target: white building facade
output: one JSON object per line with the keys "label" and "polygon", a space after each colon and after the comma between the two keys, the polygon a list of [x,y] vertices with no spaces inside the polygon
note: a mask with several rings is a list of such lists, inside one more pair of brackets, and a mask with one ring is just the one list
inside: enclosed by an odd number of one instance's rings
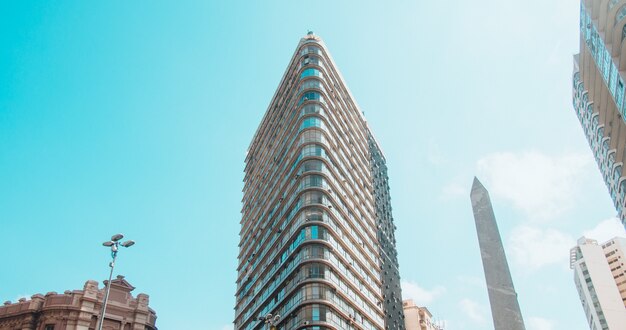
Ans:
{"label": "white building facade", "polygon": [[574,270],[574,280],[591,330],[603,330],[624,329],[626,325],[626,273],[624,269],[624,251],[626,251],[626,239],[616,237],[601,245],[595,240],[583,237],[578,240],[578,244],[570,250],[570,268]]}

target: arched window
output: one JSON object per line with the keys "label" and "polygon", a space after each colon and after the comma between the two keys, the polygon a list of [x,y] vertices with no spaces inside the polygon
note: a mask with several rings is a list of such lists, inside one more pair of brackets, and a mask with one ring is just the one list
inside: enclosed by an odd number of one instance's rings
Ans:
{"label": "arched window", "polygon": [[602,147],[602,154],[605,156],[607,156],[609,149],[609,141],[608,139],[604,141]]}
{"label": "arched window", "polygon": [[620,165],[616,166],[616,167],[613,172],[613,181],[616,186],[619,182],[620,177],[621,179],[622,173],[622,166]]}
{"label": "arched window", "polygon": [[616,14],[615,20],[615,24],[619,23],[625,16],[626,18],[626,5],[622,5],[618,10]]}
{"label": "arched window", "polygon": [[613,8],[620,0],[611,0],[609,3],[608,8],[609,10]]}

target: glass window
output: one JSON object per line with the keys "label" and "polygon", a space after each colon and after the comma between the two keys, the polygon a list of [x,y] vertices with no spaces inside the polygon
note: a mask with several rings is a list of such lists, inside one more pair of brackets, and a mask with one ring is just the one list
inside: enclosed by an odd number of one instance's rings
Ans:
{"label": "glass window", "polygon": [[325,266],[320,264],[311,264],[306,268],[308,268],[308,272],[307,277],[310,278],[324,278],[325,268]]}
{"label": "glass window", "polygon": [[315,187],[322,187],[323,185],[323,180],[322,176],[316,175],[308,175],[302,179],[302,188]]}
{"label": "glass window", "polygon": [[307,68],[309,69],[305,69],[301,74],[300,79],[302,79],[306,77],[314,76],[321,77],[321,73],[318,69],[312,68]]}
{"label": "glass window", "polygon": [[612,65],[612,63],[611,56],[609,52],[605,47],[604,50],[604,60],[603,71],[603,75],[605,82],[608,82],[609,80],[609,75]]}
{"label": "glass window", "polygon": [[303,144],[313,142],[323,142],[322,132],[318,130],[308,130],[301,134],[300,144]]}
{"label": "glass window", "polygon": [[616,93],[617,79],[618,73],[617,68],[613,65],[611,65],[611,73],[610,80],[609,89],[611,93],[614,98],[616,97]]}
{"label": "glass window", "polygon": [[619,180],[621,177],[622,170],[622,166],[620,165],[616,167],[613,174],[613,180],[614,184],[618,184]]}
{"label": "glass window", "polygon": [[304,48],[303,48],[301,52],[302,55],[309,54],[320,54],[321,52],[319,48],[315,46],[308,46]]}
{"label": "glass window", "polygon": [[301,130],[306,128],[313,127],[322,127],[322,123],[320,118],[316,117],[307,117],[309,118],[305,118],[302,123],[300,128]]}
{"label": "glass window", "polygon": [[613,8],[620,0],[611,0],[608,7],[609,10]]}
{"label": "glass window", "polygon": [[307,79],[309,80],[305,80],[301,85],[299,89],[299,91],[306,89],[314,88],[321,89],[321,83],[319,80],[315,79]]}
{"label": "glass window", "polygon": [[321,101],[321,95],[317,92],[308,92],[303,95],[302,96],[298,104],[299,105],[307,101]]}
{"label": "glass window", "polygon": [[318,57],[305,55],[302,60],[301,62],[301,66],[304,66],[312,64],[317,65],[319,65],[320,61]]}
{"label": "glass window", "polygon": [[317,114],[322,112],[321,106],[317,104],[310,104],[303,107],[303,114]]}
{"label": "glass window", "polygon": [[321,172],[323,168],[323,162],[319,160],[308,160],[304,162],[302,167],[303,171],[303,172],[316,171]]}
{"label": "glass window", "polygon": [[616,96],[616,103],[619,109],[622,109],[624,93],[624,83],[621,77],[619,77],[617,85]]}
{"label": "glass window", "polygon": [[322,146],[314,144],[310,145],[306,145],[302,150],[302,154],[301,152],[302,157],[313,156],[322,156],[324,152]]}
{"label": "glass window", "polygon": [[619,23],[625,16],[626,18],[626,5],[623,5],[617,12],[615,22],[615,24]]}
{"label": "glass window", "polygon": [[323,204],[324,200],[324,194],[318,191],[310,191],[305,193],[302,196],[303,203],[306,205],[315,204]]}

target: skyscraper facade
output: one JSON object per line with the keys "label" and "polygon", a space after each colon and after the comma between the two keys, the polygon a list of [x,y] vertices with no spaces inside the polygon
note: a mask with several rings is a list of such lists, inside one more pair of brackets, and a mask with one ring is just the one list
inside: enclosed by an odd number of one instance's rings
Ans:
{"label": "skyscraper facade", "polygon": [[623,174],[623,164],[626,159],[626,104],[624,97],[626,86],[623,73],[626,68],[626,41],[626,0],[581,0],[580,11],[580,53],[574,56],[573,91],[573,104],[597,163],[622,222],[626,225],[626,178]]}
{"label": "skyscraper facade", "polygon": [[574,279],[590,329],[595,330],[625,329],[626,325],[626,272],[624,266],[624,260],[626,249],[626,239],[617,237],[601,245],[594,240],[583,237],[578,240],[577,245],[570,250],[570,268],[574,270]]}
{"label": "skyscraper facade", "polygon": [[246,159],[235,314],[235,330],[261,329],[267,322],[281,330],[300,329],[404,329],[404,325],[399,273],[385,159],[365,120],[321,39],[310,33],[301,39],[273,98],[249,147]]}

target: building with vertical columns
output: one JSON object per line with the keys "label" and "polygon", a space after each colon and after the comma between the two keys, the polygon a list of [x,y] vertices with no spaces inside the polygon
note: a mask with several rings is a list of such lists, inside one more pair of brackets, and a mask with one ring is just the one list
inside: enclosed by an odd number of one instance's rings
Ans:
{"label": "building with vertical columns", "polygon": [[570,268],[574,270],[574,279],[590,329],[595,330],[602,330],[623,329],[626,325],[626,269],[624,265],[626,248],[626,239],[616,237],[601,245],[595,240],[583,237],[578,240],[577,245],[570,250]]}
{"label": "building with vertical columns", "polygon": [[580,53],[574,56],[573,91],[573,105],[584,132],[622,223],[626,223],[626,178],[623,174],[623,167],[626,160],[626,102],[624,102],[626,65],[626,0],[580,0]]}
{"label": "building with vertical columns", "polygon": [[404,329],[404,321],[396,247],[385,159],[364,118],[322,40],[310,32],[301,39],[248,149],[245,168],[234,328],[238,330],[262,329],[268,322],[282,330],[303,329],[366,329],[371,330]]}
{"label": "building with vertical columns", "polygon": [[[62,295],[52,291],[45,295],[35,294],[30,299],[22,298],[17,303],[6,302],[0,308],[0,330],[95,330],[100,314],[105,293],[105,288],[99,289],[96,281],[89,280],[85,284],[83,290],[65,291]],[[131,293],[135,288],[121,276],[111,281],[111,287],[103,330],[156,330],[156,312],[149,307],[149,296],[140,292],[135,299]]]}

